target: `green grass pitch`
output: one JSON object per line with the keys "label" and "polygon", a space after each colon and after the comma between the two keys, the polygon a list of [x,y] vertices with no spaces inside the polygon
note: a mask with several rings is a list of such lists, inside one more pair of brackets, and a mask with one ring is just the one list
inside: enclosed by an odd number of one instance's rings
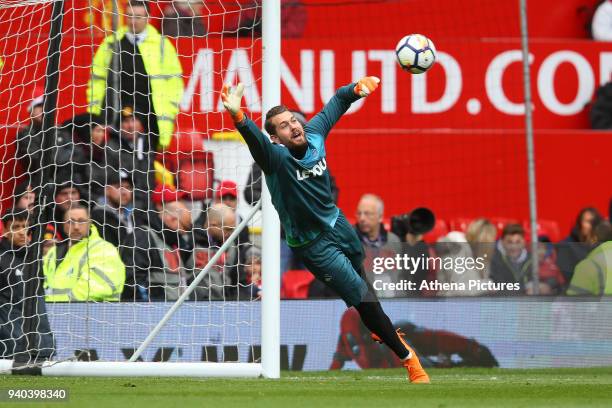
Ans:
{"label": "green grass pitch", "polygon": [[407,383],[404,370],[384,370],[309,372],[283,372],[281,380],[250,379],[137,378],[100,378],[1,376],[0,388],[52,388],[63,387],[69,390],[69,402],[0,403],[1,407],[58,407],[69,406],[74,407],[135,408],[240,407],[244,408],[261,407],[271,408],[326,407],[330,408],[349,407],[454,407],[612,407],[612,367],[582,369],[544,369],[522,370],[496,369],[429,369],[432,385],[411,385]]}

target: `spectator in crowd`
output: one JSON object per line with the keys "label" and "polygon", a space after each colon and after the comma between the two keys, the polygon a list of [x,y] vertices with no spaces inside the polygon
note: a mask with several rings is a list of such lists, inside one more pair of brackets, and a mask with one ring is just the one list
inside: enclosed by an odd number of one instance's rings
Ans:
{"label": "spectator in crowd", "polygon": [[[520,286],[520,290],[512,293],[516,294],[521,293],[526,293],[528,285],[532,284],[531,264],[532,260],[526,248],[525,241],[525,231],[521,225],[510,223],[503,228],[501,237],[496,246],[495,252],[491,263],[490,278],[497,283],[518,283]],[[505,291],[503,293],[510,293]],[[540,288],[543,288],[541,284]]]}
{"label": "spectator in crowd", "polygon": [[42,139],[43,109],[44,97],[43,90],[37,89],[38,95],[31,101],[28,107],[28,111],[30,115],[30,120],[29,124],[18,132],[17,137],[17,152],[18,158],[22,164],[23,168],[27,173],[28,177],[28,182],[35,186],[39,186],[41,180],[40,169],[41,171],[42,148]]}
{"label": "spectator in crowd", "polygon": [[[193,299],[198,300],[208,299],[213,300],[227,299],[236,300],[240,298],[244,299],[250,297],[250,289],[248,290],[245,274],[241,266],[246,264],[245,259],[246,251],[250,246],[250,242],[242,242],[239,237],[227,249],[212,268],[202,280],[194,292]],[[202,270],[233,232],[236,226],[236,215],[233,209],[221,203],[212,205],[207,211],[206,223],[204,227],[205,235],[194,235],[195,241],[193,256],[188,263],[188,269],[192,272],[193,276],[190,281],[194,279]]]}
{"label": "spectator in crowd", "polygon": [[[238,191],[237,184],[231,180],[222,180],[216,190],[214,196],[213,204],[223,204],[231,208],[236,212],[237,210],[238,198]],[[245,243],[250,241],[248,228],[244,228],[239,234],[239,241]],[[196,221],[196,225],[201,226],[206,226],[206,221],[207,213],[205,210]],[[199,228],[193,232],[197,235],[201,235],[204,231]],[[243,219],[236,213],[237,217],[236,224],[237,226]]]}
{"label": "spectator in crowd", "polygon": [[237,203],[238,191],[237,185],[234,181],[230,180],[223,180],[221,182],[216,190],[215,197],[215,203],[221,203],[226,205],[236,211],[237,207]]}
{"label": "spectator in crowd", "polygon": [[591,106],[590,114],[591,128],[599,130],[607,130],[612,129],[612,80],[600,86],[597,90],[595,99]]}
{"label": "spectator in crowd", "polygon": [[52,204],[53,208],[53,219],[45,227],[42,246],[43,250],[43,255],[57,242],[62,242],[68,238],[65,234],[64,223],[65,215],[68,210],[76,205],[82,204],[80,190],[75,187],[70,181],[56,185],[54,201]]}
{"label": "spectator in crowd", "polygon": [[122,299],[136,301],[156,300],[161,301],[172,301],[178,299],[180,288],[184,286],[186,275],[184,254],[190,253],[192,248],[183,239],[187,232],[184,228],[184,219],[189,214],[189,210],[182,201],[175,200],[163,201],[165,197],[161,196],[159,208],[151,218],[149,225],[138,226],[127,236],[125,244],[121,249],[121,256],[126,265],[126,285]]}
{"label": "spectator in crowd", "polygon": [[165,8],[163,13],[162,34],[174,37],[187,37],[202,36],[206,35],[206,29],[204,25],[204,21],[202,16],[203,0],[175,0]]}
{"label": "spectator in crowd", "polygon": [[593,39],[600,41],[612,41],[612,0],[604,0],[597,8],[593,16],[591,27]]}
{"label": "spectator in crowd", "polygon": [[32,101],[29,108],[31,116],[30,124],[17,134],[17,156],[26,172],[27,181],[35,191],[43,184],[42,176],[43,168],[47,167],[49,176],[56,180],[71,180],[78,185],[85,185],[88,181],[85,176],[78,171],[80,167],[86,160],[74,143],[70,126],[62,126],[52,129],[52,141],[48,149],[43,150],[42,110],[44,99],[43,93]]}
{"label": "spectator in crowd", "polygon": [[379,249],[384,247],[388,244],[399,244],[400,240],[395,234],[386,230],[383,223],[384,207],[384,202],[379,196],[372,194],[363,194],[358,204],[356,214],[357,222],[355,229],[365,248],[375,248]]}
{"label": "spectator in crowd", "polygon": [[[82,158],[81,162],[77,164],[76,171],[87,182],[85,188],[93,199],[101,199],[104,195],[104,188],[105,184],[104,179],[108,162],[116,165],[117,160],[113,160],[113,157],[118,155],[120,148],[118,143],[110,136],[109,130],[100,117],[96,117],[89,114],[75,116],[72,121],[73,133],[77,155]],[[71,125],[65,124],[66,128]]]}
{"label": "spectator in crowd", "polygon": [[[419,231],[415,231],[414,226],[414,221],[411,216],[413,212],[403,214],[399,216],[392,217],[391,230],[394,234],[398,236],[402,245],[402,256],[416,259],[420,258],[425,259],[430,256],[430,249],[423,239],[424,234]],[[416,270],[404,270],[401,279],[407,280],[413,282],[416,286],[416,288],[420,288],[422,282],[426,280],[430,272],[426,263],[421,263]],[[429,293],[417,291],[411,291],[405,295],[413,295],[422,294],[426,295]]]}
{"label": "spectator in crowd", "polygon": [[587,257],[578,263],[567,291],[567,295],[582,295],[591,296],[612,295],[612,227],[608,221],[602,221],[595,229],[598,245],[589,253]]}
{"label": "spectator in crowd", "polygon": [[555,248],[550,239],[546,236],[539,236],[538,255],[539,265],[538,269],[540,282],[548,285],[542,289],[550,288],[550,292],[546,293],[539,293],[543,295],[557,295],[562,293],[565,289],[565,278],[556,264],[556,253]]}
{"label": "spectator in crowd", "polygon": [[104,205],[105,197],[106,176],[109,169],[113,172],[122,171],[130,175],[133,189],[134,203],[134,210],[140,218],[146,218],[148,212],[152,207],[150,200],[151,189],[155,184],[155,151],[146,149],[148,137],[142,122],[134,113],[132,107],[128,106],[122,109],[120,127],[119,131],[114,131],[104,124],[103,118],[86,114],[74,118],[75,126],[75,134],[78,134],[80,141],[76,144],[87,161],[80,166],[80,173],[84,174],[86,179],[91,181],[88,187],[93,197],[100,205]]}
{"label": "spectator in crowd", "polygon": [[[24,300],[26,299],[24,275],[26,267],[26,251],[30,238],[28,234],[29,216],[27,210],[17,208],[9,211],[1,218],[4,232],[0,241],[0,358],[18,358],[14,355],[21,353],[26,353],[29,345],[22,329]],[[48,358],[54,353],[54,340],[46,314],[46,307],[42,298],[36,301],[38,318],[37,323],[38,338],[36,347],[39,351],[38,358]],[[30,359],[29,354],[26,358]]]}
{"label": "spectator in crowd", "polygon": [[[189,209],[190,203],[185,192],[177,190],[174,186],[166,184],[161,184],[157,183],[152,193],[152,201],[155,209],[150,213],[161,213],[165,207],[166,204],[175,201],[179,201],[190,210],[186,212],[181,211],[179,222],[181,227],[181,231],[192,233],[198,229],[193,229],[192,216],[191,208]],[[158,217],[154,216],[148,223],[154,230],[159,230],[163,227]]]}
{"label": "spectator in crowd", "polygon": [[[376,279],[381,280],[387,283],[398,282],[401,277],[399,271],[393,270],[389,270],[382,274],[374,275],[373,270],[373,259],[380,257],[393,257],[401,252],[400,239],[393,233],[386,230],[383,223],[384,209],[384,202],[379,196],[372,194],[363,194],[357,206],[356,214],[357,224],[354,226],[358,236],[363,244],[365,257],[364,264],[364,269],[367,280],[371,283]],[[394,297],[400,294],[399,292],[388,290],[390,291],[377,291],[378,297]]]}
{"label": "spectator in crowd", "polygon": [[247,251],[246,249],[244,270],[247,289],[250,289],[250,298],[255,299],[260,298],[262,286],[262,267],[261,263],[262,261],[261,250],[255,246],[251,246]]}
{"label": "spectator in crowd", "polygon": [[487,218],[481,218],[473,220],[468,226],[465,233],[465,237],[470,246],[472,253],[475,258],[481,258],[483,263],[486,265],[482,275],[482,279],[488,279],[490,266],[495,250],[495,245],[497,233],[497,229]]}
{"label": "spectator in crowd", "polygon": [[[90,136],[90,140],[92,147],[105,147],[107,139],[107,129],[104,123],[98,118],[93,118],[90,127],[91,131]],[[92,153],[95,159],[102,158],[99,150]]]}
{"label": "spectator in crowd", "polygon": [[[189,208],[189,201],[185,200],[187,194],[183,191],[178,191],[174,186],[163,184],[157,184],[152,193],[152,200],[156,213],[161,213],[168,202],[181,201],[184,207]],[[182,248],[189,248],[192,243],[187,243],[193,241],[192,237],[188,234],[197,234],[200,230],[193,229],[192,216],[191,210],[187,211],[180,211],[179,214],[180,231],[181,231],[180,237],[182,242],[180,246]],[[163,227],[159,222],[159,218],[154,216],[152,222],[149,223],[153,229],[159,230]]]}
{"label": "spectator in crowd", "polygon": [[[192,230],[193,226],[191,208],[189,210],[188,201],[184,200],[180,200],[182,205],[180,206],[187,209],[186,211],[182,209],[179,212],[179,230],[183,235],[181,236],[185,243],[180,248],[186,248],[193,249],[188,246],[193,244],[193,239],[191,235]],[[183,254],[183,257],[187,255],[188,254]]]}
{"label": "spectator in crowd", "polygon": [[60,212],[61,217],[58,218],[63,219],[63,213],[73,206],[81,201],[81,191],[70,182],[65,182],[57,185],[55,189],[55,210]]}
{"label": "spectator in crowd", "polygon": [[139,216],[146,216],[147,211],[152,209],[150,194],[155,185],[155,151],[149,148],[148,139],[143,123],[130,106],[126,106],[121,112],[121,125],[119,134],[111,133],[105,149],[106,164],[114,169],[126,171],[132,178],[135,209]]}
{"label": "spectator in crowd", "polygon": [[23,341],[21,328],[24,291],[23,271],[25,262],[26,248],[28,241],[28,212],[23,210],[8,211],[2,218],[3,229],[4,233],[0,242],[0,358],[10,358],[19,350],[18,343]]}
{"label": "spectator in crowd", "polygon": [[[127,26],[119,29],[116,33],[106,37],[96,52],[92,63],[92,76],[89,82],[87,94],[90,114],[103,115],[108,121],[123,107],[132,106],[135,114],[144,126],[144,131],[149,137],[142,150],[146,152],[168,146],[174,131],[174,123],[183,91],[182,68],[173,44],[169,39],[161,35],[149,22],[149,7],[146,1],[130,0],[126,10]],[[117,95],[120,106],[112,106]]]}
{"label": "spectator in crowd", "polygon": [[14,208],[27,210],[28,213],[32,214],[34,209],[36,205],[36,195],[33,190],[31,185],[26,181],[25,181],[15,186],[13,197],[14,197]]}
{"label": "spectator in crowd", "polygon": [[133,211],[133,199],[131,178],[128,173],[122,170],[119,171],[109,170],[103,182],[107,183],[104,189],[105,195],[92,209],[91,213],[92,221],[104,239],[119,248],[125,244],[127,235],[132,233],[137,224]]}
{"label": "spectator in crowd", "polygon": [[185,196],[184,192],[176,190],[174,186],[163,184],[156,184],[151,196],[155,211],[159,213],[161,212],[165,204],[175,201],[179,201]]}
{"label": "spectator in crowd", "polygon": [[[472,247],[472,243],[468,242],[466,234],[456,231],[452,231],[445,236],[438,239],[435,248],[436,255],[441,259],[440,267],[437,271],[437,280],[441,283],[459,284],[463,283],[466,290],[445,290],[436,292],[440,296],[476,296],[488,293],[477,288],[470,287],[469,282],[473,280],[480,280],[484,285],[489,279],[489,274],[488,267],[483,263],[481,268],[480,264],[475,262],[476,257],[473,252]],[[465,262],[469,259],[474,259],[472,262]],[[483,227],[487,225],[483,223]],[[478,245],[476,248],[480,249]]]}
{"label": "spectator in crowd", "polygon": [[567,282],[571,282],[572,275],[576,266],[592,249],[596,239],[594,232],[595,227],[603,220],[597,209],[590,207],[582,209],[577,216],[575,224],[567,238],[557,244],[557,263]]}
{"label": "spectator in crowd", "polygon": [[45,278],[46,300],[54,302],[81,301],[118,301],[122,292],[126,276],[125,266],[121,260],[118,250],[111,244],[100,237],[96,228],[92,225],[88,208],[79,204],[74,204],[65,213],[63,229],[67,239],[54,245],[43,258],[43,270]]}

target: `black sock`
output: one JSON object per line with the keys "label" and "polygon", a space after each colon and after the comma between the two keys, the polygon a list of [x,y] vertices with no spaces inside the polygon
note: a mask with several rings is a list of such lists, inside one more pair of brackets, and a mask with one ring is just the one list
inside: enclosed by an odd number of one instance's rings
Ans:
{"label": "black sock", "polygon": [[371,332],[375,334],[402,360],[409,356],[409,351],[400,340],[389,318],[385,313],[382,308],[379,301],[374,296],[374,299],[364,299],[359,305],[355,306],[360,315],[361,319],[365,325]]}

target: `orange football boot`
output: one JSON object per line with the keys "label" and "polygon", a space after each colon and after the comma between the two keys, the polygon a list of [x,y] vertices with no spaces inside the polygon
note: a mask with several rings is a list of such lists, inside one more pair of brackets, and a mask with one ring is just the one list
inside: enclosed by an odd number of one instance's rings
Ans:
{"label": "orange football boot", "polygon": [[[408,374],[408,378],[411,383],[418,384],[426,384],[430,383],[429,377],[421,365],[417,355],[413,348],[408,345],[404,338],[404,334],[399,329],[396,331],[399,338],[402,343],[409,351],[412,357],[402,362],[404,366],[407,370]],[[383,342],[377,334],[372,333],[371,336],[373,340],[378,342],[382,344]]]}

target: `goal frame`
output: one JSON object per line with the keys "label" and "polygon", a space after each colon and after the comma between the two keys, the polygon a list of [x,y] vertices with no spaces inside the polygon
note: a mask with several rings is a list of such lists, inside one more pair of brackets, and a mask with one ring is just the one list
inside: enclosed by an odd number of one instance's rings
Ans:
{"label": "goal frame", "polygon": [[[147,346],[197,285],[198,279],[194,280],[187,290],[172,306],[167,313],[136,351],[129,361],[64,361],[24,362],[8,359],[0,360],[0,373],[63,376],[99,376],[122,377],[144,376],[165,377],[255,377],[280,378],[280,223],[272,202],[266,183],[262,183],[262,194],[261,201],[255,205],[205,268],[210,268],[227,247],[229,247],[261,207],[262,217],[262,261],[261,332],[261,361],[252,363],[170,362],[148,362],[136,361]],[[281,29],[280,0],[262,0],[262,108],[264,112],[280,103]],[[54,0],[54,10],[63,10],[64,0]],[[46,103],[45,112],[50,111],[55,107],[48,108]],[[200,273],[198,277],[204,277],[206,273]],[[46,92],[50,87],[48,82]]]}

